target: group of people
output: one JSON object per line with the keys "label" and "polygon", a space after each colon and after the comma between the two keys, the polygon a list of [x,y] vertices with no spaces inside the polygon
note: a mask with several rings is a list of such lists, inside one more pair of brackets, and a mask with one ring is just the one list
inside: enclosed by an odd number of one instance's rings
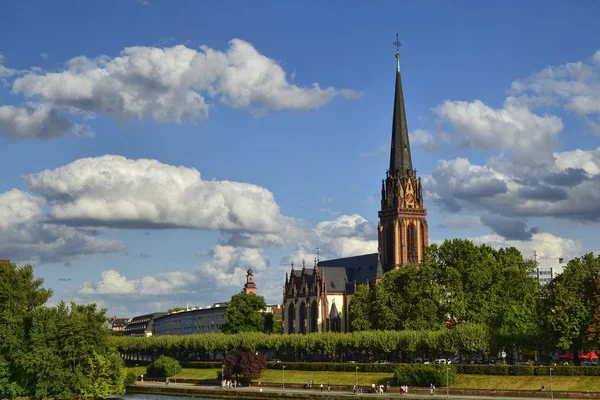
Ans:
{"label": "group of people", "polygon": [[232,381],[228,379],[223,379],[221,383],[222,384],[222,388],[237,388],[239,384],[238,384],[237,380]]}
{"label": "group of people", "polygon": [[405,385],[401,385],[399,391],[401,396],[402,395],[406,395],[408,392],[408,385],[404,384]]}
{"label": "group of people", "polygon": [[374,383],[372,383],[371,388],[371,393],[374,393],[383,394],[385,389],[385,391],[389,391],[390,387],[389,381],[384,389],[384,384],[377,385]]}
{"label": "group of people", "polygon": [[435,386],[432,382],[430,385],[430,395],[434,395],[435,394],[435,390],[436,390]]}

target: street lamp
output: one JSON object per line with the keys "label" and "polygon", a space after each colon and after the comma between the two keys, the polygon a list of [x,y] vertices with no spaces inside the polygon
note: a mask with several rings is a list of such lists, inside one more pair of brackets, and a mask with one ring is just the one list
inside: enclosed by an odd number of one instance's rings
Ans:
{"label": "street lamp", "polygon": [[550,373],[550,387],[551,399],[553,400],[553,396],[552,379],[552,374],[553,368],[551,368],[549,369]]}
{"label": "street lamp", "polygon": [[450,367],[447,367],[446,370],[446,379],[447,383],[446,388],[446,397],[448,400],[449,396],[449,373]]}
{"label": "street lamp", "polygon": [[358,386],[357,377],[357,373],[359,369],[359,367],[356,367],[355,370],[355,384],[356,394],[358,394]]}
{"label": "street lamp", "polygon": [[286,366],[284,365],[282,368],[282,392],[286,391],[285,390],[285,370]]}

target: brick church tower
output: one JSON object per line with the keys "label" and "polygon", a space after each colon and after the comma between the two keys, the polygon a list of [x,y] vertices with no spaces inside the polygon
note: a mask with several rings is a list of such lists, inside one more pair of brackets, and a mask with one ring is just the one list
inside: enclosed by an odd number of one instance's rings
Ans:
{"label": "brick church tower", "polygon": [[[400,55],[398,50],[396,54],[397,63],[390,160],[390,165],[385,178],[382,182],[381,199],[381,211],[379,211],[378,240],[380,259],[384,272],[409,264],[418,264],[422,261],[425,248],[428,244],[428,230],[426,218],[427,211],[424,206],[421,179],[413,168],[410,148],[400,70]],[[397,40],[396,45],[401,46]]]}
{"label": "brick church tower", "polygon": [[257,294],[257,290],[256,285],[254,282],[252,269],[248,269],[247,272],[247,280],[245,284],[244,285],[244,292],[247,294]]}

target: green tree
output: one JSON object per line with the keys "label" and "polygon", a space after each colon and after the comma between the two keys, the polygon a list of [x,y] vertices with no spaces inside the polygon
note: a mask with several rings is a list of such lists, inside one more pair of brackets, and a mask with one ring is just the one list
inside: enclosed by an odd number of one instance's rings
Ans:
{"label": "green tree", "polygon": [[169,313],[177,312],[179,311],[183,311],[187,309],[183,307],[174,307],[176,308],[172,308],[167,311]]}
{"label": "green tree", "polygon": [[97,313],[95,305],[82,306],[72,303],[68,306],[62,302],[55,307],[44,307],[45,303],[53,292],[42,287],[43,280],[34,278],[32,266],[19,267],[14,264],[0,264],[0,349],[0,360],[4,361],[0,370],[0,385],[5,388],[1,396],[29,395],[35,397],[48,397],[59,399],[91,397],[98,398],[123,392],[124,365],[106,328],[105,309]]}
{"label": "green tree", "polygon": [[256,332],[263,332],[265,328],[265,319],[262,311],[266,310],[266,305],[264,297],[253,294],[248,294],[241,292],[231,298],[224,316],[226,322],[222,327],[222,332],[227,333]]}
{"label": "green tree", "polygon": [[371,320],[372,311],[373,293],[367,284],[357,286],[356,292],[352,295],[349,305],[349,313],[353,332],[354,331],[362,331],[369,330],[373,328]]}
{"label": "green tree", "polygon": [[111,394],[123,393],[124,389],[123,381],[125,372],[123,362],[110,341],[110,332],[104,327],[105,309],[97,313],[95,305],[78,305],[72,302],[69,307],[61,301],[55,308],[39,307],[32,312],[29,345],[29,350],[23,361],[25,370],[33,383],[33,390],[35,397],[52,397],[58,399],[69,399],[77,397],[96,398],[105,397]]}
{"label": "green tree", "polygon": [[543,324],[544,334],[551,339],[552,347],[559,350],[570,350],[574,355],[574,363],[579,364],[578,355],[582,352],[597,347],[597,343],[589,342],[589,327],[593,326],[596,300],[598,293],[598,287],[595,280],[600,276],[600,256],[594,257],[593,253],[589,253],[580,258],[575,258],[568,263],[563,273],[557,277],[547,285],[542,292],[541,301],[541,315],[543,315]]}

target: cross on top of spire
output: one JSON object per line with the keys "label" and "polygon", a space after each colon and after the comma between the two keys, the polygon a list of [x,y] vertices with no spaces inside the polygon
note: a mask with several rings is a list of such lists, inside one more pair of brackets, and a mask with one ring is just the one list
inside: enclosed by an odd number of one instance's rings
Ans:
{"label": "cross on top of spire", "polygon": [[403,44],[399,41],[399,37],[397,32],[396,35],[396,41],[392,43],[396,48],[397,50],[397,54],[399,54],[400,48],[402,45]]}
{"label": "cross on top of spire", "polygon": [[397,65],[397,71],[401,70],[400,69],[400,47],[402,46],[402,42],[399,41],[398,33],[396,33],[396,38],[395,42],[391,43],[396,47],[397,53],[396,51]]}

